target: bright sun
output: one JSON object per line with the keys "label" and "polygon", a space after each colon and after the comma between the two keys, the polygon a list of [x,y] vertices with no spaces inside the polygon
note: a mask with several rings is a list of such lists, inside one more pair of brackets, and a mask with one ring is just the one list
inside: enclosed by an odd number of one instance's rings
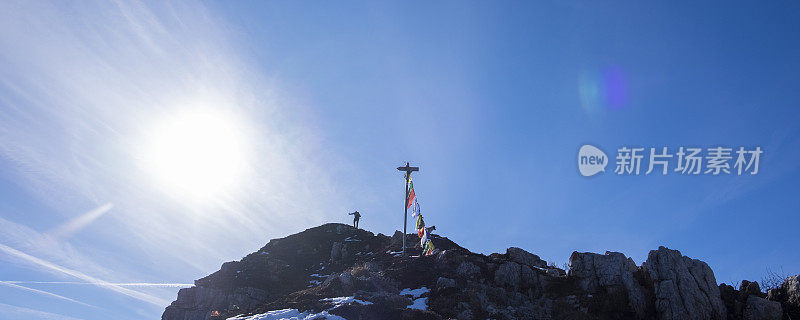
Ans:
{"label": "bright sun", "polygon": [[246,167],[245,136],[236,122],[222,114],[210,112],[191,112],[163,120],[149,135],[148,151],[146,150],[146,165],[159,183],[167,192],[183,196],[188,196],[195,200],[212,198],[231,190],[240,182]]}

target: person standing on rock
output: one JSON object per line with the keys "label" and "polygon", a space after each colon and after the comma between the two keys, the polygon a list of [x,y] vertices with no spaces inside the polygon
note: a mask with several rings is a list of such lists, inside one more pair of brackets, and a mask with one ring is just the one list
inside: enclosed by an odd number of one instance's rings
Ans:
{"label": "person standing on rock", "polygon": [[358,229],[358,224],[361,216],[359,212],[357,211],[347,214],[349,215],[353,215],[354,217],[353,224],[354,228]]}

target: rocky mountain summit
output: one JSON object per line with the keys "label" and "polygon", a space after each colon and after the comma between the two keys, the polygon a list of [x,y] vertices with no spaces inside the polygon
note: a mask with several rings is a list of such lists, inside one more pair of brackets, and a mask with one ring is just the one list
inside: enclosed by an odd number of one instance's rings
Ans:
{"label": "rocky mountain summit", "polygon": [[744,281],[738,290],[726,284],[718,286],[712,270],[705,262],[684,256],[679,251],[661,247],[650,252],[646,261],[640,267],[621,253],[609,252],[603,254],[572,252],[568,271],[549,265],[536,255],[514,246],[504,252],[487,255],[473,253],[444,237],[433,234],[431,238],[437,250],[430,256],[418,256],[421,249],[416,235],[407,235],[411,256],[403,257],[399,254],[403,235],[400,231],[390,237],[340,224],[325,224],[284,238],[271,240],[266,246],[240,260],[224,263],[219,271],[195,281],[195,287],[180,289],[177,299],[163,313],[162,320],[240,319],[245,320],[293,319],[677,319],[800,319],[800,276],[788,277],[781,287],[764,294],[755,282]]}

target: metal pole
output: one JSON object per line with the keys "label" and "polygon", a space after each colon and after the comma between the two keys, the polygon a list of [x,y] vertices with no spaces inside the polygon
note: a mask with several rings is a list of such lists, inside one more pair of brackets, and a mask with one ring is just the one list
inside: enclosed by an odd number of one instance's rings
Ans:
{"label": "metal pole", "polygon": [[403,240],[402,255],[405,255],[406,242],[407,224],[407,215],[409,195],[409,190],[410,176],[411,172],[415,171],[419,171],[419,167],[411,167],[408,161],[404,167],[398,167],[397,170],[406,172],[405,181],[405,186],[404,209],[404,219],[403,236]]}
{"label": "metal pole", "polygon": [[[402,251],[402,255],[405,256],[406,241],[407,235],[406,237],[407,231],[407,211],[408,207],[407,204],[409,195],[409,191],[408,187],[409,185],[410,171],[406,171],[405,187],[404,210],[404,223],[403,234]],[[409,164],[407,161],[406,167],[409,168]]]}

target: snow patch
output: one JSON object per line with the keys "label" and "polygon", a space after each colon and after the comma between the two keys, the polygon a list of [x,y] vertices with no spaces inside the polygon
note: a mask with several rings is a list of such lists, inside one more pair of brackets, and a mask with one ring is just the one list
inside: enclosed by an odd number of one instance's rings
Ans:
{"label": "snow patch", "polygon": [[419,297],[424,294],[431,292],[428,288],[423,286],[423,287],[416,289],[412,289],[408,288],[401,290],[400,295],[409,295],[413,297],[415,299]]}
{"label": "snow patch", "polygon": [[296,309],[284,309],[280,310],[275,310],[260,314],[244,317],[246,316],[240,316],[229,318],[227,320],[310,320],[317,319],[340,320],[347,320],[344,318],[336,315],[330,314],[326,311],[318,313],[313,313],[301,312]]}
{"label": "snow patch", "polygon": [[415,299],[411,305],[407,306],[408,309],[410,309],[427,310],[427,297],[423,298],[421,298]]}
{"label": "snow patch", "polygon": [[333,308],[343,305],[353,303],[357,303],[363,305],[371,305],[372,303],[373,302],[356,299],[355,300],[354,296],[350,296],[348,297],[341,297],[327,298],[321,299],[321,301],[330,302],[334,303],[335,305]]}
{"label": "snow patch", "polygon": [[310,284],[306,287],[310,287],[309,288],[314,286],[317,285],[321,284],[322,282],[318,280],[310,280],[309,283]]}

